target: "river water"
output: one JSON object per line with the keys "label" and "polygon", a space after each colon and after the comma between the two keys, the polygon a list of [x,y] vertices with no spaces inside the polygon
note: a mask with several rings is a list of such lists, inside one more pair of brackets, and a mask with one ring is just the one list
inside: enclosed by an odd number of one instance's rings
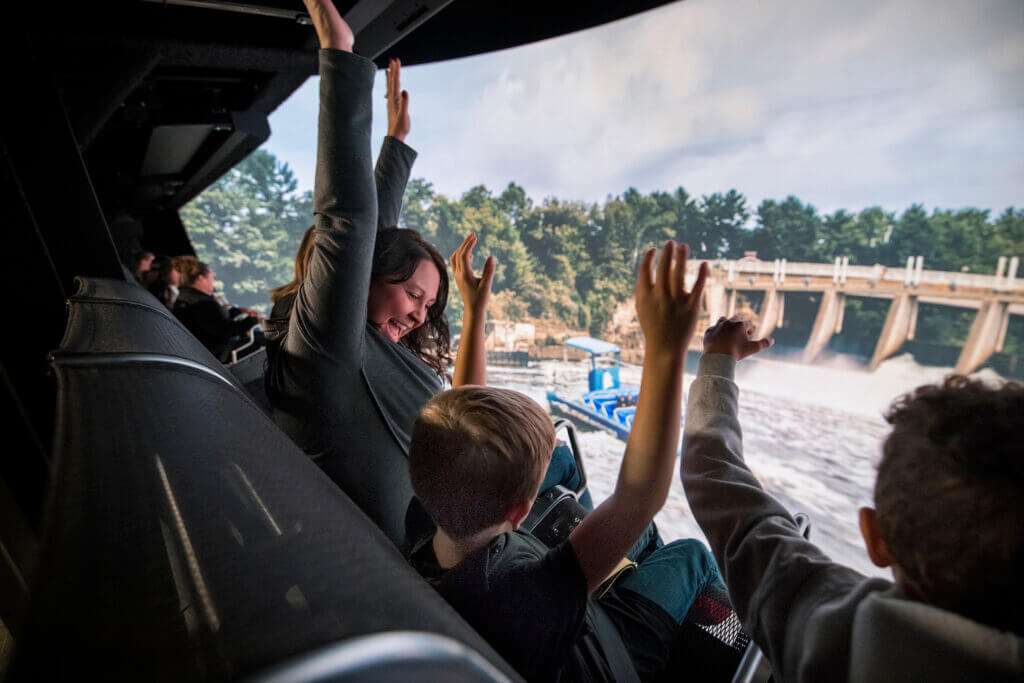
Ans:
{"label": "river water", "polygon": [[[740,363],[737,370],[745,460],[766,489],[792,512],[806,512],[812,520],[812,538],[830,557],[867,575],[891,578],[891,572],[874,567],[864,551],[857,522],[858,508],[870,504],[881,444],[889,428],[881,416],[893,399],[919,385],[939,381],[952,369],[920,366],[908,354],[891,359],[870,374],[852,359],[836,356],[823,365],[805,366],[778,355],[765,359],[752,358]],[[522,391],[547,408],[546,391],[552,389],[569,396],[585,391],[588,362],[541,361],[528,368],[489,368],[489,384]],[[625,443],[602,431],[584,431],[579,439],[595,505],[608,496],[613,489]],[[693,517],[677,475],[667,503],[655,519],[665,541],[687,537],[704,538]],[[622,368],[623,384],[639,384],[640,368]],[[694,376],[686,374],[683,388],[687,389]],[[981,371],[986,378],[999,378],[990,371]]]}

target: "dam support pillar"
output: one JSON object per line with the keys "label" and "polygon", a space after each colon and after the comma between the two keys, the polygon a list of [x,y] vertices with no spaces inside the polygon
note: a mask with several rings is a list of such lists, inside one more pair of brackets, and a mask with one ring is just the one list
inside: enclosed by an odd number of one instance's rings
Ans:
{"label": "dam support pillar", "polygon": [[714,325],[720,317],[727,315],[727,308],[728,304],[725,285],[717,283],[709,283],[705,288],[705,303],[709,316],[709,325]]}
{"label": "dam support pillar", "polygon": [[1009,321],[1009,302],[993,301],[982,302],[956,365],[955,372],[959,374],[968,374],[978,368],[994,353],[1001,351],[1004,345]]}
{"label": "dam support pillar", "polygon": [[784,293],[776,289],[771,289],[766,291],[754,337],[760,339],[771,335],[775,328],[782,326],[784,311]]}
{"label": "dam support pillar", "polygon": [[904,342],[914,338],[918,309],[918,297],[910,294],[905,293],[895,297],[892,302],[869,366],[870,371],[875,371],[883,361],[897,351]]}
{"label": "dam support pillar", "polygon": [[822,300],[809,338],[802,359],[804,363],[813,363],[833,335],[841,331],[845,304],[845,294],[834,289],[823,291]]}

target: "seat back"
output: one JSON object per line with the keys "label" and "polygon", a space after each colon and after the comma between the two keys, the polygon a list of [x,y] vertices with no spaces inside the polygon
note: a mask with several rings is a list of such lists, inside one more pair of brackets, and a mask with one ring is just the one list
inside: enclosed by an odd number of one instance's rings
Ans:
{"label": "seat back", "polygon": [[242,385],[248,393],[266,414],[270,415],[272,410],[265,386],[265,373],[267,365],[267,347],[261,347],[255,351],[228,365],[227,368]]}
{"label": "seat back", "polygon": [[68,301],[68,321],[60,347],[61,351],[76,353],[115,353],[120,352],[139,353],[148,352],[188,359],[203,366],[238,387],[242,386],[220,361],[201,344],[159,300],[133,281],[120,281],[108,279],[79,277],[75,279],[77,291]]}
{"label": "seat back", "polygon": [[[193,340],[184,328],[161,321],[161,315],[130,297],[118,304],[79,306],[64,346],[51,356],[58,387],[53,479],[31,607],[10,673],[14,679],[45,680],[97,676],[105,679],[210,680],[252,675],[349,639],[393,631],[418,631],[448,637],[489,662],[494,676],[466,680],[518,679],[515,673],[405,561],[379,529],[246,397],[231,374],[213,365],[207,352],[184,355]],[[103,334],[99,324],[111,318],[129,338]],[[149,335],[139,330],[155,321],[162,333]],[[180,352],[175,355],[153,351],[157,344]]]}
{"label": "seat back", "polygon": [[250,683],[388,683],[398,680],[408,683],[432,683],[436,681],[464,682],[469,683],[507,680],[504,675],[477,653],[454,640],[436,634],[417,632],[391,632],[352,639],[291,660],[251,679]]}

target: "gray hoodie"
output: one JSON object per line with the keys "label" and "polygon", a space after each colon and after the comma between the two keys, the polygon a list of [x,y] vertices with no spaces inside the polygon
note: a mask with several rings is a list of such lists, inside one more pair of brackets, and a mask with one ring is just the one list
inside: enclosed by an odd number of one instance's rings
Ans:
{"label": "gray hoodie", "polygon": [[728,586],[730,597],[744,627],[767,656],[778,681],[1024,681],[1024,638],[904,597],[891,581],[868,578],[833,561],[801,536],[793,519],[781,504],[768,495],[743,461],[741,429],[738,420],[738,389],[733,380],[735,363],[730,356],[712,354],[703,356],[688,399],[681,466],[682,481],[694,515],[706,535]]}

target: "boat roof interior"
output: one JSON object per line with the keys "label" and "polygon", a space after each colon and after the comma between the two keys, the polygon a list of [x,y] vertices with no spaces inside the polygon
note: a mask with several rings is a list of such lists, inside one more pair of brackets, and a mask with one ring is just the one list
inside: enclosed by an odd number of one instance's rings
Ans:
{"label": "boat roof interior", "polygon": [[[0,473],[0,677],[14,643],[10,676],[36,679],[101,674],[104,678],[215,679],[254,675],[314,680],[342,661],[347,675],[373,679],[374,652],[410,652],[401,665],[424,676],[477,680],[516,679],[513,671],[408,568],[389,541],[270,421],[240,382],[126,274],[124,263],[140,243],[161,254],[193,253],[177,210],[262,144],[271,133],[267,117],[316,70],[315,38],[300,0],[124,0],[42,3],[20,0],[5,7],[2,36],[5,101],[0,142],[0,232],[9,258],[0,272],[6,292],[0,399],[8,424]],[[356,30],[356,50],[382,64],[392,54],[413,65],[502,49],[586,28],[662,5],[665,1],[343,0],[337,4]],[[408,640],[356,647],[367,634],[398,631],[419,633]]]}

